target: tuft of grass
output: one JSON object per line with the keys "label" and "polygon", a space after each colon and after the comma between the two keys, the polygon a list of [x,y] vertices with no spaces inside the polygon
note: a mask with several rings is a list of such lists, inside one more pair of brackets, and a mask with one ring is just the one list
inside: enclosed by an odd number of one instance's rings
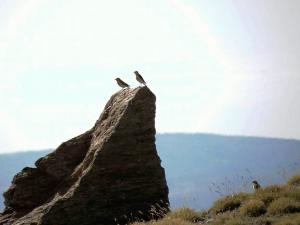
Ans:
{"label": "tuft of grass", "polygon": [[146,223],[142,222],[138,222],[130,224],[132,225],[146,225],[144,224],[151,225],[191,225],[199,222],[204,220],[205,215],[201,212],[196,211],[192,209],[186,207],[182,207],[173,212],[168,213],[163,219],[159,220],[153,220]]}
{"label": "tuft of grass", "polygon": [[290,185],[296,186],[300,186],[300,175],[297,175],[293,176],[288,180],[287,184]]}
{"label": "tuft of grass", "polygon": [[[227,220],[225,224],[223,225],[271,225],[271,223],[268,219],[264,218],[260,218],[242,217],[236,217],[238,218],[234,218]],[[218,225],[220,225],[219,223]]]}
{"label": "tuft of grass", "polygon": [[293,213],[300,212],[300,203],[296,201],[293,199],[286,197],[282,197],[272,202],[268,208],[268,213],[271,215],[284,214],[289,213]]}
{"label": "tuft of grass", "polygon": [[232,218],[234,219],[230,219],[225,222],[225,225],[246,225],[244,221],[240,218]]}
{"label": "tuft of grass", "polygon": [[203,213],[195,211],[195,210],[185,207],[181,208],[180,208],[175,211],[168,214],[168,217],[175,219],[182,219],[189,222],[193,222],[194,223],[199,222],[204,220],[204,216]]}
{"label": "tuft of grass", "polygon": [[167,217],[165,218],[160,220],[154,221],[155,220],[151,221],[150,221],[146,223],[142,222],[137,222],[130,224],[133,225],[194,225],[194,223],[183,220],[184,219],[174,218]]}
{"label": "tuft of grass", "polygon": [[231,196],[227,196],[216,201],[210,211],[211,212],[215,214],[219,213],[223,213],[227,211],[232,211],[239,208],[241,206],[243,199],[244,201],[247,197],[247,194],[241,193]]}
{"label": "tuft of grass", "polygon": [[296,214],[295,216],[291,216],[287,217],[279,218],[280,219],[273,224],[275,225],[299,225],[300,223],[300,214]]}
{"label": "tuft of grass", "polygon": [[285,196],[289,198],[293,199],[297,201],[300,201],[300,187],[296,187],[298,188],[291,189],[287,192]]}
{"label": "tuft of grass", "polygon": [[252,199],[245,203],[241,206],[240,211],[241,215],[252,217],[257,217],[262,215],[266,213],[266,207],[263,201],[255,199]]}
{"label": "tuft of grass", "polygon": [[284,191],[285,187],[283,186],[276,185],[272,185],[265,188],[260,189],[253,194],[253,197],[256,199],[258,199],[264,202],[265,205],[267,206],[272,202],[282,196],[282,194]]}
{"label": "tuft of grass", "polygon": [[134,225],[193,225],[197,224],[216,225],[300,225],[300,185],[299,183],[300,175],[291,178],[286,185],[272,185],[258,190],[253,193],[240,193],[235,195],[224,197],[215,202],[209,210],[201,212],[185,207],[166,214],[163,219],[155,221],[155,220],[144,223],[134,223]]}

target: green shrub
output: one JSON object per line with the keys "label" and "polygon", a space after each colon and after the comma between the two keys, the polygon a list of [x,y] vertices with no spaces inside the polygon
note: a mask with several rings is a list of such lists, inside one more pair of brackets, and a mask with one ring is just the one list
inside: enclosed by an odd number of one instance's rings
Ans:
{"label": "green shrub", "polygon": [[216,201],[211,209],[211,212],[216,214],[218,213],[222,213],[228,211],[232,211],[240,207],[241,204],[243,200],[247,199],[247,195],[242,193],[239,194],[225,197]]}
{"label": "green shrub", "polygon": [[300,186],[300,175],[296,175],[294,176],[289,179],[287,183],[290,185]]}
{"label": "green shrub", "polygon": [[240,213],[245,216],[254,217],[260,216],[261,215],[265,213],[266,213],[266,208],[264,202],[260,200],[252,199],[254,200],[251,200],[242,205],[242,207],[240,209]]}
{"label": "green shrub", "polygon": [[293,199],[285,197],[282,197],[272,202],[268,208],[268,213],[272,215],[280,214],[291,213],[300,212],[300,203],[296,201]]}
{"label": "green shrub", "polygon": [[178,218],[187,221],[192,222],[196,222],[203,221],[203,215],[201,213],[189,208],[185,207],[178,209],[175,211],[168,214],[169,217],[172,218]]}

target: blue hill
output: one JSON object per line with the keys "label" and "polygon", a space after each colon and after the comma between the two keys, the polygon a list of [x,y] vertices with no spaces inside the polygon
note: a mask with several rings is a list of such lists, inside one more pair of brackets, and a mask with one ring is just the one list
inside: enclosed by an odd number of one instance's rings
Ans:
{"label": "blue hill", "polygon": [[[227,136],[207,134],[158,134],[156,143],[158,151],[165,169],[170,192],[170,199],[172,207],[175,208],[184,204],[188,205],[195,208],[206,208],[210,206],[214,200],[223,195],[238,191],[251,191],[251,187],[250,182],[254,179],[258,180],[263,186],[270,184],[283,182],[290,176],[300,171],[300,140],[293,140],[266,138],[235,136]],[[24,166],[33,166],[36,159],[47,154],[51,150],[42,150],[0,155],[0,192],[2,193],[9,186],[14,174],[18,173]],[[1,199],[0,207],[3,208],[3,199]]]}

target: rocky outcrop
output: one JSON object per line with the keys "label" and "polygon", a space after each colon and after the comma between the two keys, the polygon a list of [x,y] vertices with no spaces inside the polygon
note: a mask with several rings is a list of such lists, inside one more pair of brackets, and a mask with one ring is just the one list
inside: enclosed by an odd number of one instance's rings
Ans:
{"label": "rocky outcrop", "polygon": [[129,221],[139,219],[148,220],[154,217],[159,217],[168,210],[168,189],[163,168],[156,150],[155,141],[155,95],[146,87],[141,87],[134,89],[124,89],[113,95],[106,105],[100,117],[93,128],[85,133],[62,144],[52,153],[36,161],[36,168],[25,168],[14,177],[11,187],[4,193],[6,209],[0,216],[0,224],[7,225],[98,225],[124,224]]}

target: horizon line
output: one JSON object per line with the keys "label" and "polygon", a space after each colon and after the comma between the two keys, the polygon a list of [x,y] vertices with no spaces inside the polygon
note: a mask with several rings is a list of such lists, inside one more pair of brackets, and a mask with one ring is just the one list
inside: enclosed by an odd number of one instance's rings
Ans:
{"label": "horizon line", "polygon": [[[300,141],[300,139],[294,138],[278,137],[264,136],[256,135],[258,136],[252,135],[230,134],[225,134],[209,132],[159,132],[155,134],[158,135],[208,135],[212,136],[229,137],[235,138],[233,137],[248,138],[267,139],[275,140],[292,141]],[[56,150],[59,145],[56,147],[51,147],[35,149],[23,149],[6,151],[0,152],[0,155],[14,154],[23,153],[36,152],[43,151]],[[66,141],[62,141],[61,144],[64,142]],[[72,138],[68,139],[69,140]]]}

